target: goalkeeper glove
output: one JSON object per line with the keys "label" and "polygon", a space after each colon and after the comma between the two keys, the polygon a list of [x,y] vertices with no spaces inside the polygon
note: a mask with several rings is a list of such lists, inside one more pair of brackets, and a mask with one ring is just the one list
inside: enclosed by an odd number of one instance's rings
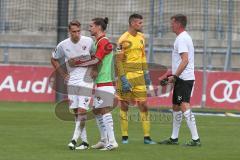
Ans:
{"label": "goalkeeper glove", "polygon": [[131,91],[132,90],[132,86],[131,85],[128,81],[125,75],[124,75],[122,76],[121,77],[122,87],[122,91],[125,93]]}

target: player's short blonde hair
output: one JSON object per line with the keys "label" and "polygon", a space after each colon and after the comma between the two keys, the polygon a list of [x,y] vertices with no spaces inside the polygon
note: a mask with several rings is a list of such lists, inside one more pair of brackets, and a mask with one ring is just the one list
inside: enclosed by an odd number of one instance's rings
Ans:
{"label": "player's short blonde hair", "polygon": [[71,27],[72,26],[76,26],[80,28],[81,27],[81,23],[77,20],[73,20],[69,23],[68,28],[69,30]]}

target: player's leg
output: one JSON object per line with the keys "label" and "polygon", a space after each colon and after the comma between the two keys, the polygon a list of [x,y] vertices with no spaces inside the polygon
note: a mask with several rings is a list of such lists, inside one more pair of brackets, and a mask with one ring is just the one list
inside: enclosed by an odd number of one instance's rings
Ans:
{"label": "player's leg", "polygon": [[84,96],[78,96],[78,116],[80,123],[80,133],[81,131],[80,137],[82,141],[82,143],[77,147],[75,148],[78,149],[88,149],[89,147],[87,136],[86,125],[87,115],[86,115],[88,108],[89,110],[89,106],[91,98],[92,97]]}
{"label": "player's leg", "polygon": [[182,120],[182,113],[181,109],[179,105],[173,105],[172,120],[172,134],[170,138],[162,141],[161,140],[160,144],[178,144],[178,137],[181,124]]}
{"label": "player's leg", "polygon": [[[85,122],[87,117],[86,116],[86,112],[88,108],[88,106],[90,102],[90,97],[74,95],[69,95],[68,97],[70,101],[70,109],[73,110],[75,117],[75,128],[73,134],[72,140],[71,141],[68,145],[70,149],[87,149],[88,147],[88,143],[86,131]],[[80,137],[81,137],[82,143],[78,146],[77,147],[77,142],[79,138]]]}
{"label": "player's leg", "polygon": [[120,100],[120,124],[122,136],[122,142],[123,144],[127,144],[128,142],[128,105],[129,105],[128,101]]}
{"label": "player's leg", "polygon": [[132,96],[135,101],[136,101],[139,108],[140,114],[140,119],[141,119],[144,136],[144,144],[156,144],[156,142],[152,141],[152,139],[150,137],[150,115],[148,111],[147,102],[147,89],[145,84],[144,75],[140,76],[139,73],[137,77],[135,77],[135,82],[131,82],[135,84],[135,85],[132,91]]}
{"label": "player's leg", "polygon": [[147,106],[145,99],[144,101],[139,101],[137,102],[140,112],[140,117],[142,122],[142,126],[144,135],[144,144],[156,144],[156,142],[152,141],[151,137],[150,136],[150,117]]}
{"label": "player's leg", "polygon": [[117,93],[118,99],[120,103],[120,109],[119,113],[120,121],[120,125],[122,138],[122,142],[123,144],[127,144],[128,142],[128,111],[129,101],[131,98],[131,92],[126,92],[125,94],[122,90],[122,83],[120,79],[120,77],[117,82]]}
{"label": "player's leg", "polygon": [[182,113],[180,105],[181,103],[181,99],[182,99],[180,95],[182,95],[181,91],[182,85],[178,82],[176,81],[174,85],[174,87],[172,101],[173,106],[172,107],[173,111],[172,114],[172,134],[169,138],[159,142],[161,144],[175,145],[179,144],[178,141],[178,137],[181,124],[182,120]]}
{"label": "player's leg", "polygon": [[102,149],[105,150],[110,150],[114,149],[118,147],[118,145],[116,141],[114,132],[113,121],[112,115],[110,110],[113,108],[114,101],[115,95],[115,90],[113,86],[102,86],[104,87],[99,87],[96,89],[95,96],[95,103],[96,113],[97,115],[101,114],[102,116],[103,123],[105,127],[108,141],[108,144]]}
{"label": "player's leg", "polygon": [[172,133],[171,137],[170,137],[173,142],[178,142],[178,140],[179,132],[182,120],[182,113],[181,109],[179,105],[175,104],[174,106],[173,104],[172,120]]}
{"label": "player's leg", "polygon": [[103,119],[104,124],[105,124],[107,136],[108,138],[108,143],[103,150],[110,150],[114,149],[118,147],[118,145],[116,141],[114,131],[113,120],[111,112],[108,112],[102,111]]}
{"label": "player's leg", "polygon": [[188,126],[188,127],[190,130],[192,136],[192,140],[191,141],[186,143],[187,146],[199,146],[201,145],[200,140],[197,129],[195,117],[191,110],[190,103],[190,99],[193,86],[194,82],[195,81],[182,81],[183,84],[181,85],[184,86],[180,89],[182,89],[182,94],[181,109],[182,111]]}
{"label": "player's leg", "polygon": [[78,118],[77,114],[78,100],[76,95],[68,95],[69,103],[69,108],[73,113],[75,117],[75,127],[71,141],[68,145],[69,149],[73,149],[71,150],[75,149],[75,148],[77,144],[78,139],[80,136],[80,120]]}
{"label": "player's leg", "polygon": [[95,117],[96,121],[100,134],[100,141],[96,143],[97,144],[91,146],[91,148],[98,149],[104,148],[104,147],[107,143],[107,135],[105,126],[103,122],[103,118],[102,114],[98,114],[97,111],[94,110]]}
{"label": "player's leg", "polygon": [[190,104],[185,102],[184,101],[181,105],[181,106],[183,113],[184,116],[187,123],[187,125],[190,130],[192,136],[192,140],[188,142],[187,141],[185,145],[190,146],[199,146],[201,145],[200,140],[197,129],[195,117],[190,108]]}

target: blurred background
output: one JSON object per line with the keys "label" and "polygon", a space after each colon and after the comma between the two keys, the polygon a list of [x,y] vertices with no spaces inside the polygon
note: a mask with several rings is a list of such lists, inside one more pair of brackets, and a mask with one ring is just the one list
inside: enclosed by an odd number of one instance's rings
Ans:
{"label": "blurred background", "polygon": [[232,74],[227,76],[233,81],[234,91],[228,92],[230,88],[224,87],[227,89],[217,92],[224,92],[225,101],[233,96],[238,108],[240,104],[239,81],[239,75],[235,73],[240,71],[240,9],[240,0],[120,0],[105,0],[101,1],[95,0],[0,0],[0,63],[6,65],[37,65],[51,67],[50,62],[51,53],[59,41],[67,38],[67,26],[69,21],[76,19],[80,21],[82,25],[82,34],[89,36],[88,25],[92,18],[97,17],[109,17],[109,24],[107,32],[107,36],[111,39],[111,42],[116,43],[119,36],[125,32],[128,28],[128,17],[133,13],[138,13],[143,15],[144,19],[144,33],[146,37],[146,52],[149,63],[155,63],[163,65],[167,67],[171,67],[171,52],[176,35],[170,31],[170,17],[178,13],[185,14],[188,18],[187,30],[193,38],[195,49],[195,66],[201,73],[201,83],[198,91],[202,91],[202,98],[205,102],[208,89],[207,82],[209,79],[208,73],[212,71],[222,71],[218,74],[223,75],[222,72],[231,71],[235,71],[234,76],[238,77],[236,82],[231,78]]}
{"label": "blurred background", "polygon": [[[169,56],[175,36],[171,31],[170,26],[170,17],[175,14],[180,13],[186,14],[188,18],[188,22],[187,29],[192,36],[196,50],[196,67],[203,68],[204,63],[209,70],[240,70],[240,64],[239,60],[240,56],[240,13],[239,9],[240,5],[240,0],[185,0],[181,1],[171,0],[106,0],[102,1],[92,0],[66,0],[62,2],[65,5],[59,6],[59,0],[0,0],[0,63],[31,64],[40,64],[49,65],[51,52],[57,43],[58,29],[68,29],[64,26],[64,21],[69,21],[76,19],[80,21],[82,25],[83,34],[88,36],[88,24],[93,17],[109,17],[108,35],[114,43],[120,35],[128,29],[128,18],[131,13],[141,13],[144,17],[144,30],[147,40],[147,51],[149,62],[159,63],[168,66],[172,65]],[[206,60],[202,57],[206,51]],[[59,24],[58,18],[63,22],[63,24]]]}

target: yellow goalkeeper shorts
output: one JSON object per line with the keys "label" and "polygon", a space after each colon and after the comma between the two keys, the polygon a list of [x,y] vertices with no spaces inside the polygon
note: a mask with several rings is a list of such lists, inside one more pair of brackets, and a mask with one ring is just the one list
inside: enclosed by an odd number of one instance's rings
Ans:
{"label": "yellow goalkeeper shorts", "polygon": [[117,83],[117,93],[119,100],[134,101],[145,101],[147,96],[147,92],[145,83],[143,71],[139,71],[135,72],[128,72],[126,73],[126,77],[128,81],[131,85],[132,87],[131,91],[124,93],[122,91],[122,86],[121,79],[119,76]]}

